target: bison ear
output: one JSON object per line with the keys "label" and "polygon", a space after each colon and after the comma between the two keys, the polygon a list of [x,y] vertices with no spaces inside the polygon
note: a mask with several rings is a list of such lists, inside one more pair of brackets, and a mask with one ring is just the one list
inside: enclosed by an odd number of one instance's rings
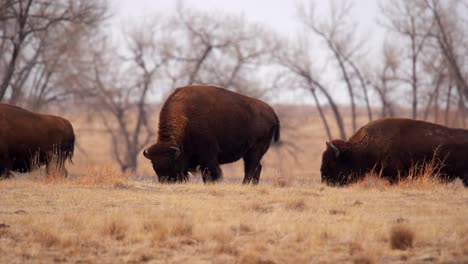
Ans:
{"label": "bison ear", "polygon": [[177,159],[180,157],[181,151],[179,147],[177,146],[170,146],[170,148],[175,150],[175,154],[174,158]]}

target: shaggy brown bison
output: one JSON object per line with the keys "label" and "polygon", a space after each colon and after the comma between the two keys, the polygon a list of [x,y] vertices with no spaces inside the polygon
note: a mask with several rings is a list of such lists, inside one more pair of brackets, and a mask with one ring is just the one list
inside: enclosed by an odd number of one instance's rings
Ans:
{"label": "shaggy brown bison", "polygon": [[63,165],[67,159],[71,161],[73,154],[75,137],[72,126],[68,120],[56,116],[34,113],[13,105],[5,104],[0,104],[0,177],[6,178],[11,176],[11,171],[20,172],[27,172],[45,164],[48,174],[52,168],[57,168],[59,172],[65,176],[67,172]]}
{"label": "shaggy brown bison", "polygon": [[150,159],[160,182],[182,182],[188,180],[188,172],[201,171],[204,183],[219,181],[223,175],[219,165],[236,161],[243,157],[245,174],[243,184],[258,183],[262,167],[260,160],[268,149],[272,140],[278,142],[280,135],[280,123],[275,113],[271,107],[262,101],[229,91],[222,88],[207,86],[189,86],[176,89],[165,101],[160,112],[158,139],[157,143],[146,149],[143,154],[146,158]]}
{"label": "shaggy brown bison", "polygon": [[359,129],[348,141],[336,140],[327,143],[327,148],[322,156],[321,175],[322,182],[332,185],[345,185],[362,179],[364,174],[372,170],[382,173],[382,177],[387,178],[392,184],[402,178],[406,177],[412,168],[417,168],[429,161],[436,160],[442,163],[439,174],[443,180],[450,181],[458,177],[463,181],[464,185],[468,187],[468,131],[463,129],[454,129],[426,122],[401,118],[386,118],[371,122]]}

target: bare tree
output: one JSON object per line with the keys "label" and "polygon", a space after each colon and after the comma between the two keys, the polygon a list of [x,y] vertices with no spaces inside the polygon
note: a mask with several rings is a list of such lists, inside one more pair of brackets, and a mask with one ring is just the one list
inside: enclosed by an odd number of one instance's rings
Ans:
{"label": "bare tree", "polygon": [[396,89],[395,84],[396,78],[397,80],[396,73],[400,66],[400,62],[398,52],[395,47],[386,42],[384,45],[383,54],[383,62],[381,66],[375,67],[374,75],[371,82],[380,100],[381,104],[381,111],[380,116],[381,118],[391,116],[395,116],[394,103],[390,95],[395,92]]}
{"label": "bare tree", "polygon": [[425,76],[428,81],[427,86],[427,96],[426,105],[423,112],[423,119],[428,120],[432,114],[435,122],[437,123],[439,120],[439,116],[441,100],[444,86],[449,83],[451,78],[447,69],[447,63],[443,56],[437,51],[426,54],[424,57],[422,64],[422,72]]}
{"label": "bare tree", "polygon": [[206,84],[217,85],[238,92],[262,98],[267,90],[259,75],[263,68],[267,68],[271,55],[278,46],[275,34],[258,25],[245,21],[243,17],[224,14],[216,14],[198,11],[187,8],[183,4],[179,4],[176,11],[176,15],[171,20],[172,31],[179,38],[171,52],[173,70],[171,75],[175,86],[198,84]]}
{"label": "bare tree", "polygon": [[432,22],[425,19],[427,12],[418,4],[418,0],[411,1],[398,1],[386,2],[386,5],[381,6],[381,10],[387,20],[386,27],[403,39],[403,46],[407,56],[403,61],[408,67],[402,66],[399,75],[399,79],[411,87],[412,99],[412,118],[418,118],[418,98],[420,97],[419,90],[421,89],[420,80],[420,74],[421,59],[425,45],[432,27]]}
{"label": "bare tree", "polygon": [[[317,70],[313,69],[312,57],[309,53],[310,48],[306,43],[301,46],[287,46],[277,53],[277,58],[278,64],[285,68],[289,74],[284,77],[288,86],[296,87],[309,90],[314,100],[315,105],[319,114],[328,137],[331,141],[332,137],[333,139],[328,122],[318,98],[317,92],[322,93],[325,97],[333,112],[339,132],[341,138],[346,138],[346,134],[342,117],[337,105],[334,100],[329,91],[316,76]],[[302,41],[303,43],[307,41]]]}
{"label": "bare tree", "polygon": [[[453,1],[445,6],[438,0],[424,0],[424,7],[430,11],[434,20],[436,30],[435,31],[434,35],[440,48],[440,50],[446,59],[450,67],[451,72],[459,89],[468,95],[468,84],[467,80],[468,70],[462,60],[467,58],[467,50],[466,45],[468,34],[466,31],[466,24],[461,24],[462,20],[460,15],[467,15],[464,12],[468,11],[468,6],[463,5],[463,1]],[[462,10],[461,12],[458,8]]]}
{"label": "bare tree", "polygon": [[120,50],[112,45],[109,40],[104,37],[95,41],[92,45],[98,48],[94,51],[87,71],[81,71],[74,79],[80,86],[86,88],[83,95],[89,98],[92,107],[97,110],[108,134],[111,136],[112,155],[121,167],[122,171],[133,170],[137,169],[137,158],[142,149],[149,144],[155,135],[154,126],[149,120],[148,97],[155,85],[158,76],[168,61],[168,51],[170,43],[165,35],[161,33],[164,23],[155,22],[150,25],[144,25],[126,34],[127,42],[124,50]]}
{"label": "bare tree", "polygon": [[298,11],[300,19],[303,25],[322,40],[325,44],[337,66],[337,70],[341,76],[347,89],[350,101],[352,126],[352,132],[357,131],[357,113],[356,109],[357,101],[356,95],[357,91],[356,87],[360,87],[363,91],[367,111],[369,120],[372,120],[372,116],[369,97],[366,84],[367,82],[363,72],[358,65],[358,58],[364,57],[363,48],[363,39],[359,39],[356,30],[356,25],[349,21],[350,13],[353,7],[350,1],[345,1],[338,6],[333,0],[330,5],[330,15],[325,19],[318,19],[316,16],[316,8],[313,2],[307,7],[303,6],[298,6]]}
{"label": "bare tree", "polygon": [[[105,36],[88,45],[95,50],[88,62],[78,59],[74,64],[77,69],[73,75],[62,78],[73,83],[71,90],[86,88],[81,94],[86,95],[94,109],[98,110],[108,133],[112,140],[113,156],[123,170],[137,168],[136,156],[154,137],[156,127],[148,123],[148,102],[152,91],[157,85],[158,89],[154,95],[161,96],[176,87],[185,85],[202,84],[218,85],[235,91],[257,96],[264,96],[267,90],[263,88],[263,80],[258,73],[260,68],[269,66],[268,58],[277,46],[275,36],[261,27],[250,24],[240,17],[223,15],[215,16],[209,13],[194,11],[179,5],[174,16],[160,17],[157,21],[140,25],[140,30],[125,31],[123,36],[128,39],[128,44],[117,53],[118,46],[113,47]],[[113,57],[112,54],[121,54]]]}
{"label": "bare tree", "polygon": [[59,45],[63,46],[67,39],[63,37],[75,29],[80,28],[80,33],[84,32],[86,28],[93,28],[104,19],[107,9],[105,2],[85,0],[74,1],[70,0],[8,0],[0,4],[0,18],[2,26],[0,26],[0,49],[3,53],[3,58],[0,62],[0,100],[4,100],[9,93],[9,102],[15,103],[26,98],[25,87],[32,87],[29,92],[35,90],[33,102],[36,106],[42,102],[46,102],[59,94],[44,99],[45,91],[54,89],[49,84],[60,61],[64,58],[63,53],[52,55],[57,49]]}

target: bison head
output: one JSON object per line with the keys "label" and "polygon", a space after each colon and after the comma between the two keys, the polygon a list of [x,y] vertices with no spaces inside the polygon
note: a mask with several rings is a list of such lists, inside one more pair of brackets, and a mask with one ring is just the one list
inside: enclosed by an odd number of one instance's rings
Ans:
{"label": "bison head", "polygon": [[347,184],[353,181],[353,174],[355,173],[354,166],[355,166],[350,144],[342,140],[335,140],[326,143],[327,148],[324,152],[322,157],[321,172],[321,181],[329,185],[336,186],[342,186]]}
{"label": "bison head", "polygon": [[157,143],[144,150],[143,155],[150,160],[151,160],[153,168],[156,173],[158,177],[159,182],[165,182],[172,183],[185,181],[187,173],[183,171],[180,160],[181,160],[181,150],[179,146],[175,144],[165,143]]}

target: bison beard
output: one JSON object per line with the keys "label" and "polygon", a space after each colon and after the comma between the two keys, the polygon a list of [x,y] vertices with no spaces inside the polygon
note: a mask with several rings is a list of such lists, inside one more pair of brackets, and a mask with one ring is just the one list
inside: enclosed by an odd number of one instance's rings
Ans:
{"label": "bison beard", "polygon": [[387,118],[371,122],[359,129],[348,141],[336,140],[325,143],[327,147],[322,156],[321,175],[322,182],[335,186],[341,186],[356,182],[362,179],[366,173],[373,171],[381,172],[382,177],[394,183],[414,172],[418,173],[418,169],[429,162],[438,161],[444,163],[434,165],[441,165],[437,175],[443,181],[451,181],[459,177],[467,188],[468,184],[468,165],[465,160],[468,153],[468,131],[463,129],[454,129],[426,122],[401,118]]}
{"label": "bison beard", "polygon": [[11,171],[20,172],[29,172],[45,164],[47,173],[49,176],[53,170],[64,176],[68,175],[64,165],[67,160],[72,161],[75,138],[72,126],[68,120],[56,116],[33,113],[21,108],[12,105],[4,104],[0,104],[0,177],[7,178],[11,176]]}
{"label": "bison beard", "polygon": [[201,172],[204,183],[219,181],[222,177],[222,171],[218,165],[234,162],[242,158],[244,162],[244,184],[252,183],[258,184],[262,167],[260,160],[268,149],[272,141],[279,141],[280,126],[278,118],[272,108],[262,101],[229,91],[221,88],[209,86],[188,86],[176,89],[166,100],[160,112],[158,139],[157,143],[146,149],[142,154],[151,161],[160,182],[184,182],[188,180],[188,173]]}

